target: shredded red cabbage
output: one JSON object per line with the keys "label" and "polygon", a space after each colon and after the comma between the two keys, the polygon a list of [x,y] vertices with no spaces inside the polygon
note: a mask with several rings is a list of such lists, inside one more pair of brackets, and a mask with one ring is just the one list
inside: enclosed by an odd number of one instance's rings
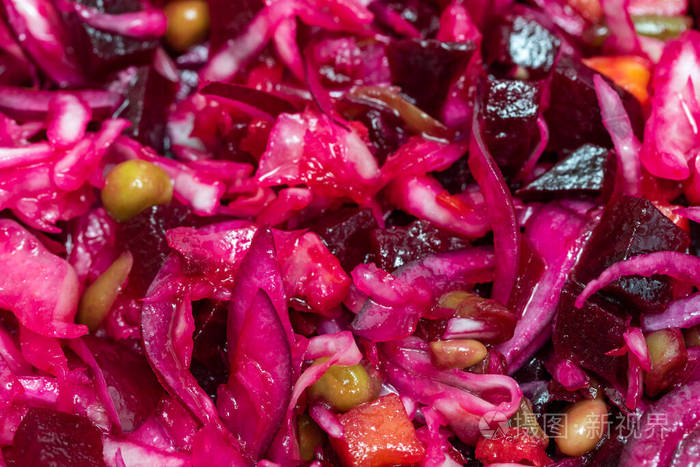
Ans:
{"label": "shredded red cabbage", "polygon": [[[0,264],[5,267],[0,282],[0,465],[180,466],[395,465],[446,466],[469,465],[693,465],[699,461],[700,299],[700,2],[683,0],[161,0],[0,0]],[[571,429],[581,409],[599,417],[585,440],[575,428],[563,437],[556,429],[565,412]]]}

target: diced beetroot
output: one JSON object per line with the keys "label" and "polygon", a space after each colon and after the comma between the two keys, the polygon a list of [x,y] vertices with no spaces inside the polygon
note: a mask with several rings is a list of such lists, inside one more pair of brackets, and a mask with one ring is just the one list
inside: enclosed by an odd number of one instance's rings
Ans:
{"label": "diced beetroot", "polygon": [[645,374],[644,383],[644,388],[646,393],[651,396],[656,396],[670,388],[678,379],[688,359],[688,355],[685,344],[683,335],[679,328],[670,328],[653,332],[645,337],[648,346],[651,359],[651,370]]}
{"label": "diced beetroot", "polygon": [[588,300],[581,309],[577,309],[574,305],[576,298],[583,289],[581,285],[570,281],[562,291],[555,319],[552,338],[555,352],[562,358],[567,359],[595,373],[613,383],[624,379],[626,359],[621,357],[609,356],[605,353],[621,347],[625,344],[623,334],[627,328],[626,320],[609,311],[612,307],[606,304],[605,308],[594,300]]}
{"label": "diced beetroot", "polygon": [[154,411],[161,397],[163,391],[154,374],[144,357],[121,345],[103,338],[96,338],[92,336],[85,336],[85,341],[102,371],[121,423],[123,430],[128,432],[137,429]]}
{"label": "diced beetroot", "polygon": [[227,353],[226,322],[227,318],[227,308],[225,303],[206,300],[193,303],[193,312],[195,323],[195,330],[193,336],[193,350],[190,370],[200,385],[215,402],[216,400],[216,391],[219,385],[224,383],[228,380],[229,372]]}
{"label": "diced beetroot", "polygon": [[416,436],[415,428],[407,415],[404,407],[398,396],[394,394],[389,394],[369,403],[364,403],[337,417],[344,428],[344,436],[340,438],[330,438],[331,444],[340,458],[343,465],[357,467],[374,467],[412,464],[420,462],[425,457],[425,449]]}
{"label": "diced beetroot", "polygon": [[[156,39],[151,40],[132,38],[96,29],[84,22],[77,13],[72,11],[62,13],[71,33],[76,52],[83,63],[89,76],[97,77],[133,64],[146,64],[150,62],[154,52],[159,43]],[[140,11],[145,7],[140,0],[77,0],[79,4],[93,8],[102,13],[117,14]]]}
{"label": "diced beetroot", "polygon": [[[609,204],[581,254],[580,259],[573,276],[580,283],[585,284],[596,277],[607,267],[617,262],[636,255],[660,251],[685,251],[689,244],[689,236],[664,215],[648,200],[624,196]],[[649,278],[628,277],[614,283],[604,289],[606,295],[642,312],[661,312],[673,297],[669,279],[662,276],[653,276]]]}
{"label": "diced beetroot", "polygon": [[539,177],[517,191],[517,195],[525,199],[556,199],[578,195],[593,196],[600,194],[603,190],[608,167],[615,161],[610,151],[594,144],[584,144]]}
{"label": "diced beetroot", "polygon": [[439,113],[448,91],[449,85],[464,69],[477,47],[472,42],[454,43],[441,42],[436,40],[401,40],[390,43],[387,49],[387,56],[391,70],[393,82],[402,88],[403,92],[413,99],[418,107],[435,117],[439,117]]}
{"label": "diced beetroot", "polygon": [[385,229],[377,229],[372,232],[370,237],[372,257],[380,268],[390,272],[409,262],[418,260],[428,255],[461,249],[470,246],[465,240],[451,235],[427,221],[417,220],[404,227],[389,227]]}
{"label": "diced beetroot", "polygon": [[199,224],[198,218],[188,208],[176,203],[155,206],[142,212],[128,221],[119,225],[118,236],[119,249],[128,249],[133,253],[134,261],[129,282],[129,289],[132,289],[138,298],[143,297],[148,287],[163,263],[170,250],[164,233],[169,229],[181,226],[194,226]]}
{"label": "diced beetroot", "polygon": [[100,431],[86,418],[43,408],[31,408],[27,413],[20,424],[14,436],[12,448],[5,452],[8,466],[84,466],[104,466],[102,439]]}
{"label": "diced beetroot", "polygon": [[497,163],[501,168],[506,176],[513,175],[519,170],[530,155],[538,140],[537,120],[540,107],[540,86],[535,83],[521,80],[496,79],[488,76],[486,83],[481,110],[483,121],[482,127],[484,140]]}
{"label": "diced beetroot", "polygon": [[120,108],[119,117],[129,120],[132,125],[129,129],[130,134],[142,143],[153,148],[160,153],[163,149],[168,110],[177,90],[178,84],[166,78],[152,67],[140,67],[130,81],[125,101]]}
{"label": "diced beetroot", "polygon": [[524,71],[528,79],[542,79],[549,73],[553,65],[560,46],[560,40],[555,35],[530,15],[529,11],[508,14],[499,20],[498,24],[491,29],[483,44],[485,60],[493,70],[501,73],[505,76],[511,76],[515,73],[521,76]]}
{"label": "diced beetroot", "polygon": [[[550,133],[549,149],[557,151],[576,148],[586,143],[591,143],[606,147],[613,147],[609,135],[602,123],[601,114],[593,82],[596,72],[586,66],[579,60],[564,55],[558,62],[552,75],[550,104],[545,114]],[[640,137],[644,120],[641,105],[633,95],[606,79],[620,96],[636,133]]]}
{"label": "diced beetroot", "polygon": [[487,465],[497,463],[519,463],[524,462],[538,467],[547,465],[554,462],[546,455],[545,450],[547,443],[540,438],[530,435],[524,428],[516,427],[509,427],[504,431],[498,429],[492,438],[480,438],[477,443],[475,454],[476,459]]}
{"label": "diced beetroot", "polygon": [[344,208],[320,219],[311,226],[311,230],[319,235],[331,253],[337,257],[345,271],[350,271],[359,264],[365,262],[370,249],[370,233],[378,226],[370,209],[359,210],[355,208]]}

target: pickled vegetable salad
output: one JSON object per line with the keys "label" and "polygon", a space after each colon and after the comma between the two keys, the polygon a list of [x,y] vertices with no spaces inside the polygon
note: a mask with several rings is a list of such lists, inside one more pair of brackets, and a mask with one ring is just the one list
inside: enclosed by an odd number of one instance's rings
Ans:
{"label": "pickled vegetable salad", "polygon": [[0,425],[0,466],[407,465],[590,465],[657,466],[698,464],[700,436],[700,265],[697,223],[700,219],[700,39],[695,2],[684,0],[244,0],[1,0],[0,7]]}

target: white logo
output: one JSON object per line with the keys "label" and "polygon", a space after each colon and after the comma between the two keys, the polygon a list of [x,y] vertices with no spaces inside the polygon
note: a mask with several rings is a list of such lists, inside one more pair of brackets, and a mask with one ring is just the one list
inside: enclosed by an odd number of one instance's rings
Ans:
{"label": "white logo", "polygon": [[504,435],[508,429],[508,418],[504,413],[497,411],[491,411],[484,414],[479,420],[478,427],[481,435],[485,438],[489,439],[499,435]]}

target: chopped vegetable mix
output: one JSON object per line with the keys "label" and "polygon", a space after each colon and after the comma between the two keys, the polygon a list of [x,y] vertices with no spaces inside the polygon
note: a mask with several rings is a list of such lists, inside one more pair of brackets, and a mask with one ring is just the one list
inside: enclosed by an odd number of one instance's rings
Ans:
{"label": "chopped vegetable mix", "polygon": [[683,0],[16,0],[0,0],[0,266],[0,466],[332,466],[360,467],[481,465],[669,467],[700,464],[700,2]]}

